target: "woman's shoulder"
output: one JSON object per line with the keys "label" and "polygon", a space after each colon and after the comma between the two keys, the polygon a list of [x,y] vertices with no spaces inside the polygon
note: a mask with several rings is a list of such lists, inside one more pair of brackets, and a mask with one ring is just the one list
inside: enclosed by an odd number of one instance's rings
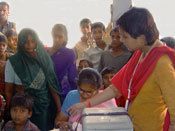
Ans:
{"label": "woman's shoulder", "polygon": [[167,65],[173,63],[169,56],[167,55],[162,55],[157,62],[158,67],[162,65]]}

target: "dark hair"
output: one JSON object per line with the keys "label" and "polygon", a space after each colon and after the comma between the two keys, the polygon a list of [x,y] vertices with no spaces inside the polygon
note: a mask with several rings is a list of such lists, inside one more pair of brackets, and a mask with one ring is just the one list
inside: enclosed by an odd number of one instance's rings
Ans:
{"label": "dark hair", "polygon": [[166,45],[173,49],[174,49],[175,45],[175,39],[172,37],[163,37],[161,40],[161,41],[166,43]]}
{"label": "dark hair", "polygon": [[0,42],[5,42],[7,45],[8,41],[7,38],[4,34],[0,32]]}
{"label": "dark hair", "polygon": [[6,37],[17,36],[17,32],[13,29],[8,29],[10,30],[7,30],[6,34],[5,32]]}
{"label": "dark hair", "polygon": [[7,6],[9,10],[9,4],[8,3],[3,1],[4,2],[0,2],[0,6],[3,5]]}
{"label": "dark hair", "polygon": [[79,65],[81,62],[85,62],[83,61],[87,62],[90,68],[93,68],[93,63],[90,61],[86,59],[83,59],[79,61]]}
{"label": "dark hair", "polygon": [[33,100],[29,95],[25,94],[18,93],[14,96],[13,97],[11,103],[11,109],[12,107],[21,106],[26,108],[30,111],[32,111],[33,101]]}
{"label": "dark hair", "polygon": [[112,34],[112,32],[119,32],[119,27],[118,26],[114,28],[110,31],[110,37]]}
{"label": "dark hair", "polygon": [[102,77],[107,74],[111,73],[115,74],[115,68],[113,67],[105,67],[101,72]]}
{"label": "dark hair", "polygon": [[81,20],[80,23],[80,27],[81,27],[83,23],[91,24],[91,21],[87,18],[85,18]]}
{"label": "dark hair", "polygon": [[103,23],[99,22],[94,22],[96,23],[92,23],[91,26],[91,30],[95,29],[96,28],[100,28],[104,31],[105,31],[105,27]]}
{"label": "dark hair", "polygon": [[66,38],[66,41],[65,46],[67,44],[68,38],[68,34],[66,26],[62,24],[55,24],[52,29],[52,34],[57,31],[59,31],[63,32]]}
{"label": "dark hair", "polygon": [[18,46],[18,51],[24,51],[25,53],[24,46],[28,41],[28,36],[31,35],[36,45],[36,47],[38,43],[42,44],[42,43],[39,38],[36,32],[32,29],[28,28],[26,28],[22,29],[19,33],[18,38],[18,43],[17,48]]}
{"label": "dark hair", "polygon": [[99,72],[92,68],[84,68],[80,73],[78,77],[78,81],[76,82],[78,82],[78,86],[79,86],[83,83],[87,83],[93,85],[94,85],[95,88],[98,89],[100,88],[102,84],[102,80],[101,75],[98,73]]}
{"label": "dark hair", "polygon": [[138,8],[134,7],[132,8],[121,16],[118,20],[117,23],[118,26],[128,33],[134,38],[136,38],[140,36],[140,35],[144,35],[147,41],[147,45],[152,45],[155,41],[155,40],[159,38],[159,32],[154,21],[154,19],[152,15],[147,9],[143,8]]}

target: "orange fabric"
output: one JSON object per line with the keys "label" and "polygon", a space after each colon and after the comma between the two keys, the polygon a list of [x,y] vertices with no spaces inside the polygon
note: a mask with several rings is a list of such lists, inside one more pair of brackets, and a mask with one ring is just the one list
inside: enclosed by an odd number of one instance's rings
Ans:
{"label": "orange fabric", "polygon": [[[173,86],[172,81],[174,81],[175,77],[174,69],[173,65],[175,65],[175,52],[169,48],[165,46],[160,46],[162,47],[155,47],[148,55],[148,56],[143,59],[139,65],[135,74],[131,88],[131,95],[129,113],[131,117],[134,117],[134,121],[137,126],[141,126],[142,130],[151,130],[150,128],[154,129],[158,129],[162,130],[167,107],[167,105],[170,111],[170,117],[171,115],[173,120],[175,118],[174,114],[172,110],[175,110],[174,107],[171,108],[171,104],[174,106],[169,97],[167,97],[172,91],[175,92],[175,87],[171,88],[169,87]],[[141,54],[141,51],[137,51],[130,60],[126,66],[125,64],[124,68],[116,74],[112,80],[112,82],[124,97],[126,100],[128,92],[128,87],[131,76]],[[166,67],[163,67],[159,65],[157,67],[158,61],[163,61],[163,65]],[[166,70],[163,73],[167,75],[167,77],[162,76],[162,74],[156,73],[158,72],[162,73],[162,70]],[[156,81],[157,77],[159,78],[165,79],[163,80]],[[169,71],[168,73],[167,69],[171,69],[170,73]],[[161,75],[156,77],[155,77],[154,74],[159,75]],[[152,90],[156,88],[157,90],[155,93],[154,90]],[[164,83],[160,82],[164,80]],[[166,86],[167,90],[164,90]],[[155,70],[157,70],[155,74]],[[171,78],[170,74],[172,74]],[[157,82],[155,85],[155,81]],[[164,93],[162,96],[162,92]],[[166,56],[166,58],[163,57]],[[165,103],[166,100],[166,105]],[[158,102],[160,103],[155,103]],[[150,113],[153,112],[155,113]]]}

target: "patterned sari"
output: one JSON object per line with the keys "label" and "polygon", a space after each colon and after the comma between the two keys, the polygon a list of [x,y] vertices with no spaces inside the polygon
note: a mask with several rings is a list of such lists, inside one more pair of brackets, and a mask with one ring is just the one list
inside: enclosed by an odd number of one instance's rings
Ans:
{"label": "patterned sari", "polygon": [[[24,92],[30,95],[33,99],[34,100],[33,113],[31,120],[31,121],[39,127],[42,131],[46,131],[52,129],[54,125],[54,119],[56,115],[56,106],[49,91],[48,86],[53,89],[53,90],[59,94],[60,94],[60,90],[54,68],[54,66],[50,57],[47,53],[37,35],[33,30],[29,29],[23,29],[20,33],[18,37],[18,51],[15,55],[10,57],[9,59],[13,68],[15,72],[21,80],[22,83],[24,87]],[[29,54],[24,50],[24,44],[27,43],[28,39],[28,35],[31,35],[36,45],[36,59]]]}

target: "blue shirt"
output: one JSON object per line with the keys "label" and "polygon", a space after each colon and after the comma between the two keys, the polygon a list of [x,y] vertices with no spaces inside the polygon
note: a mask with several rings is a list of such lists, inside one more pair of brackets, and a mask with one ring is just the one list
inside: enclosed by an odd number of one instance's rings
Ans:
{"label": "blue shirt", "polygon": [[66,112],[67,109],[72,106],[78,103],[80,103],[80,95],[78,91],[79,90],[73,90],[69,92],[66,97],[64,101],[61,109],[63,113],[64,112],[67,116],[68,114],[68,112]]}

